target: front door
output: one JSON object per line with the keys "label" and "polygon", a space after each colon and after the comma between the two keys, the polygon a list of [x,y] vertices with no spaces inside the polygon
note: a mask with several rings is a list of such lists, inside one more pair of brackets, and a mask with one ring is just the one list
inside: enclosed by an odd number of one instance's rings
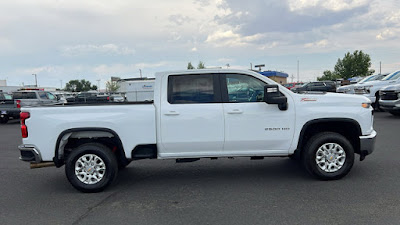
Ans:
{"label": "front door", "polygon": [[225,121],[225,137],[224,154],[228,153],[234,155],[281,155],[288,152],[291,142],[293,138],[295,117],[293,101],[288,94],[288,109],[282,112],[276,104],[268,104],[263,101],[265,82],[255,77],[243,74],[227,74],[221,76],[222,93],[225,103],[223,104]]}
{"label": "front door", "polygon": [[162,158],[175,157],[204,157],[218,154],[222,151],[224,142],[224,119],[218,75],[210,74],[193,75],[189,74],[187,75],[170,75],[168,78],[168,103],[161,103],[160,118],[161,146],[159,146],[159,154]]}

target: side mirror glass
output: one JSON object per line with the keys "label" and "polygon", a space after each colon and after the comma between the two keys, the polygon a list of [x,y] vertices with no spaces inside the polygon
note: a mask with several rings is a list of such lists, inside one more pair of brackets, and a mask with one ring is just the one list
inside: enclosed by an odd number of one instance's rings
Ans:
{"label": "side mirror glass", "polygon": [[280,93],[278,85],[266,85],[264,88],[264,101],[268,104],[277,104],[280,110],[286,110],[287,108],[287,100],[286,96],[285,96]]}

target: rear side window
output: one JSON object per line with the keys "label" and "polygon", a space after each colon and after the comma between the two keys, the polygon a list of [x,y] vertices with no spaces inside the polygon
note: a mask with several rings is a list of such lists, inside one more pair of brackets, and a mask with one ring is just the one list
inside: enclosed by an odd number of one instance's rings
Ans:
{"label": "rear side window", "polygon": [[36,95],[35,92],[14,92],[13,95],[14,99],[36,99]]}
{"label": "rear side window", "polygon": [[212,103],[219,102],[215,93],[217,88],[215,88],[214,80],[214,76],[211,74],[203,74],[201,75],[173,75],[169,76],[168,81],[168,102],[172,104],[182,104],[205,103]]}

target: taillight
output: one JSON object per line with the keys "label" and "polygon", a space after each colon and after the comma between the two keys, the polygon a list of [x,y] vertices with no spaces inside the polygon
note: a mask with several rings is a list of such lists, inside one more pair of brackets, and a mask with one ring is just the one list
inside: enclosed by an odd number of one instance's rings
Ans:
{"label": "taillight", "polygon": [[107,98],[108,102],[110,99],[110,97],[108,95]]}
{"label": "taillight", "polygon": [[21,100],[16,100],[17,108],[21,108],[21,104],[20,106]]}
{"label": "taillight", "polygon": [[25,123],[25,120],[29,118],[30,118],[30,113],[28,112],[21,112],[20,114],[21,128],[22,138],[27,138],[28,136],[28,132],[27,127]]}

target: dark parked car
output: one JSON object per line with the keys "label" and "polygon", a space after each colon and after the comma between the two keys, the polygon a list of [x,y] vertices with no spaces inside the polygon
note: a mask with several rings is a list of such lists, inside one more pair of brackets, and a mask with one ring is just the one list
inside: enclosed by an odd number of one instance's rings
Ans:
{"label": "dark parked car", "polygon": [[95,92],[83,92],[77,95],[78,96],[68,98],[66,99],[68,103],[76,102],[83,103],[89,103],[104,102],[108,102],[110,101],[110,97],[106,95],[99,95]]}
{"label": "dark parked car", "polygon": [[20,114],[20,108],[18,108],[16,103],[13,98],[12,95],[8,95],[10,94],[0,92],[0,123],[3,123],[1,124],[7,123],[9,119],[18,119]]}
{"label": "dark parked car", "polygon": [[319,81],[315,82],[311,82],[307,83],[302,86],[290,89],[296,93],[300,93],[312,91],[321,92],[336,92],[336,86],[335,82],[331,81]]}

